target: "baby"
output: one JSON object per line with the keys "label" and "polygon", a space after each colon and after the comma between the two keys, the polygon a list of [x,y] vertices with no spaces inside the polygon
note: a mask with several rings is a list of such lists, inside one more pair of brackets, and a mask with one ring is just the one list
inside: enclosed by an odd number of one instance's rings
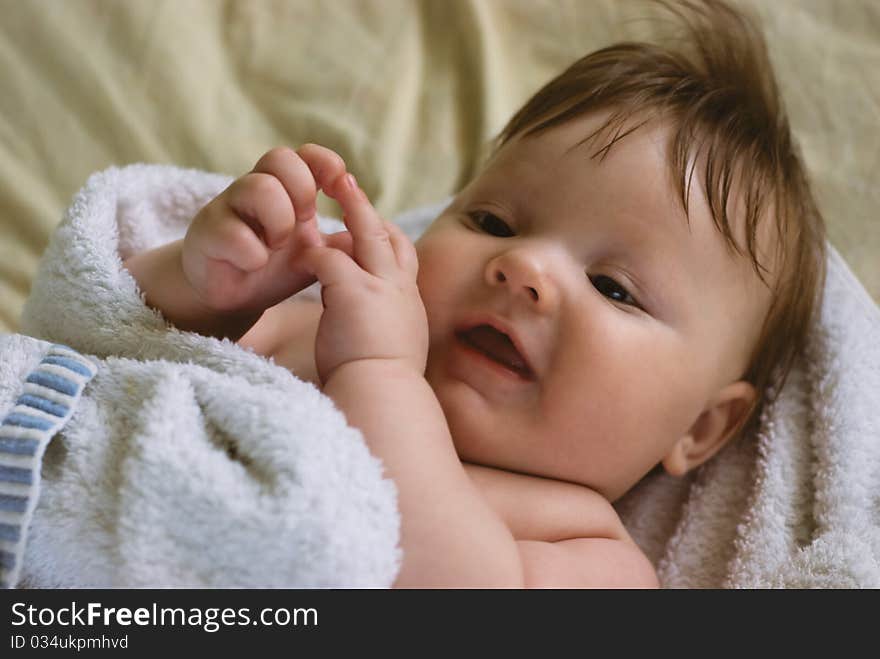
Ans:
{"label": "baby", "polygon": [[[746,20],[718,2],[682,12],[695,56],[644,44],[620,44],[587,55],[541,89],[507,124],[489,161],[415,244],[377,213],[339,155],[319,145],[274,149],[196,215],[184,239],[132,257],[126,263],[151,305],[181,329],[232,338],[319,386],[363,436],[398,488],[403,559],[396,586],[652,587],[659,584],[653,567],[628,534],[611,505],[657,465],[679,476],[706,462],[755,418],[766,387],[779,384],[804,340],[823,276],[823,227],[781,110],[762,40]],[[316,199],[319,189],[340,203],[347,231],[326,236],[316,226]],[[323,304],[291,297],[317,279]]]}

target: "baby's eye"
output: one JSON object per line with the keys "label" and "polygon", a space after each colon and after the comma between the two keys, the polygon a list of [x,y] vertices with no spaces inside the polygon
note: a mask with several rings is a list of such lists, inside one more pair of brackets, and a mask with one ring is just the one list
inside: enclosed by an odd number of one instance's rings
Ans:
{"label": "baby's eye", "polygon": [[515,234],[508,224],[489,211],[476,211],[469,213],[469,216],[476,226],[488,234],[499,237],[513,237]]}
{"label": "baby's eye", "polygon": [[621,285],[616,281],[610,277],[605,275],[593,275],[588,277],[592,284],[600,294],[616,302],[637,307],[638,304],[631,294]]}

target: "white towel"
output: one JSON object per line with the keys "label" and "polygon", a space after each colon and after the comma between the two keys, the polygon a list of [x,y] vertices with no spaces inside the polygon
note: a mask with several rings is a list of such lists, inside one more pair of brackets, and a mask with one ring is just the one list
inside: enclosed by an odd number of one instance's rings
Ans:
{"label": "white towel", "polygon": [[[231,180],[194,170],[138,165],[94,175],[76,199],[45,255],[23,318],[24,331],[101,358],[99,373],[83,394],[85,405],[47,452],[43,499],[35,514],[26,570],[29,585],[389,585],[397,567],[398,530],[392,490],[368,455],[358,432],[347,427],[328,399],[281,368],[232,344],[174,330],[144,304],[119,257],[181,237],[194,212]],[[880,310],[830,245],[824,304],[806,350],[783,389],[765,409],[757,433],[738,440],[694,473],[680,480],[659,473],[648,476],[616,505],[625,523],[656,566],[665,587],[880,587],[880,326]],[[350,534],[320,520],[271,535],[290,505],[294,521],[308,509],[295,495],[305,492],[311,505],[332,508],[355,528]],[[412,239],[420,235],[443,204],[414,210],[395,219]],[[103,396],[120,404],[115,410],[92,402]],[[230,440],[248,460],[227,456]],[[229,401],[241,399],[247,412],[229,408]],[[116,444],[110,442],[104,427],[115,427]],[[307,557],[313,562],[300,570],[295,561]],[[338,223],[322,219],[325,230],[337,229]],[[348,551],[363,559],[346,561]]]}
{"label": "white towel", "polygon": [[[145,304],[121,260],[129,254],[182,236],[193,213],[228,184],[229,178],[170,167],[134,166],[97,173],[77,195],[44,255],[22,318],[22,330],[31,337],[70,346],[97,365],[97,373],[85,389],[69,422],[45,451],[39,504],[33,514],[19,585],[31,587],[390,587],[399,569],[399,521],[394,484],[383,477],[381,463],[370,454],[359,431],[348,426],[331,400],[281,367],[232,343],[176,330]],[[8,364],[0,394],[0,412],[7,410],[22,385],[17,379],[39,356],[33,339],[26,349],[2,357]]]}

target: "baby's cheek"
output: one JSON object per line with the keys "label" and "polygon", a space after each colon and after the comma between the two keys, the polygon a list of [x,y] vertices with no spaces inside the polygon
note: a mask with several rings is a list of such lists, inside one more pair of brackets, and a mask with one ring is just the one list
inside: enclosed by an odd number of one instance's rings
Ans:
{"label": "baby's cheek", "polygon": [[416,251],[419,265],[417,276],[417,283],[421,292],[423,297],[429,292],[434,280],[436,276],[437,261],[434,250],[416,243]]}
{"label": "baby's cheek", "polygon": [[656,355],[646,362],[640,378],[633,382],[630,390],[631,402],[631,412],[627,418],[631,426],[629,433],[643,433],[649,428],[655,442],[663,446],[685,435],[698,417],[706,398],[705,393],[698,384],[699,378],[689,371],[694,358],[667,354],[664,359]]}
{"label": "baby's cheek", "polygon": [[463,259],[456,259],[455,255],[441,245],[432,243],[428,246],[424,246],[417,251],[419,266],[417,278],[417,283],[420,293],[425,304],[449,303],[463,278],[464,264]]}
{"label": "baby's cheek", "polygon": [[604,326],[594,318],[593,327],[581,332],[588,337],[564,362],[571,388],[584,393],[579,404],[597,430],[622,439],[631,435],[643,435],[647,429],[659,431],[678,431],[690,411],[694,397],[693,382],[687,371],[694,356],[684,354],[666,337],[651,336],[651,332],[640,326]]}

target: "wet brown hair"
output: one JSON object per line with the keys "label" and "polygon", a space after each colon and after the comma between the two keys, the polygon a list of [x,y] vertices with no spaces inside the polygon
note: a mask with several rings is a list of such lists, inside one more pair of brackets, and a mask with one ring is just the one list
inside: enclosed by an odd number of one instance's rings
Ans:
{"label": "wet brown hair", "polygon": [[[600,135],[610,137],[592,156],[603,158],[615,142],[656,117],[672,125],[669,147],[671,173],[686,213],[693,176],[700,176],[714,222],[734,253],[747,257],[771,294],[771,303],[744,377],[756,387],[759,397],[743,425],[754,422],[767,390],[781,387],[797,355],[803,350],[809,326],[818,307],[825,274],[825,228],[790,130],[763,37],[754,20],[720,0],[657,2],[669,11],[683,30],[677,39],[668,45],[634,42],[619,43],[586,55],[540,89],[510,120],[496,140],[496,151],[513,138],[532,135],[590,113],[608,111],[608,119],[584,143]],[[745,242],[736,240],[729,205],[734,199],[742,204]],[[759,234],[763,243],[759,259]]]}

